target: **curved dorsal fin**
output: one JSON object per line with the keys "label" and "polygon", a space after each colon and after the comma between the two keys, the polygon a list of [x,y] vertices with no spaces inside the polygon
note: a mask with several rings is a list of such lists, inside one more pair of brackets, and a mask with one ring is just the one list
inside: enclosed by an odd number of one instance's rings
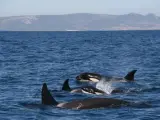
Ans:
{"label": "curved dorsal fin", "polygon": [[69,82],[69,79],[65,80],[65,82],[63,84],[62,90],[67,91],[71,91],[71,89],[68,82]]}
{"label": "curved dorsal fin", "polygon": [[134,81],[134,74],[135,74],[137,70],[133,70],[129,72],[124,78],[128,81]]}
{"label": "curved dorsal fin", "polygon": [[42,104],[47,105],[57,105],[58,103],[52,96],[50,92],[47,87],[47,85],[45,82],[43,85],[41,94],[42,98],[41,98],[42,100]]}

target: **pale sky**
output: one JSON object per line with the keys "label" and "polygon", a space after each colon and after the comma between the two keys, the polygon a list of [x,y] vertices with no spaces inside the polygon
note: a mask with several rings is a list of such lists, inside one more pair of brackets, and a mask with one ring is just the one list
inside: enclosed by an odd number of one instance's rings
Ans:
{"label": "pale sky", "polygon": [[115,15],[120,14],[137,13],[144,14],[153,13],[159,16],[160,16],[160,0],[0,0],[0,16],[9,16],[28,15],[51,15],[60,14],[79,13],[90,13],[109,14],[113,14]]}

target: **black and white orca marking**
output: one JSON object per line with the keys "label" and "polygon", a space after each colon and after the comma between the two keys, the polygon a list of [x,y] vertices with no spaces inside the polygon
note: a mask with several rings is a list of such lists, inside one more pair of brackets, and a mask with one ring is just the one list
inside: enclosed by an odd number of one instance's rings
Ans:
{"label": "black and white orca marking", "polygon": [[62,90],[71,92],[72,93],[80,93],[93,94],[101,95],[105,94],[105,92],[96,88],[92,86],[86,86],[82,87],[74,88],[71,89],[69,85],[69,79],[65,80],[65,82],[63,84]]}
{"label": "black and white orca marking", "polygon": [[95,73],[82,73],[76,77],[77,80],[83,82],[83,81],[87,82],[91,82],[89,81],[94,82],[98,82],[103,79],[107,81],[122,81],[129,82],[134,81],[134,76],[137,70],[133,70],[131,71],[123,78],[118,78],[103,76],[102,75]]}
{"label": "black and white orca marking", "polygon": [[77,80],[83,82],[90,82],[88,81],[95,82],[99,82],[101,80],[102,76],[102,75],[95,73],[91,73],[85,72],[87,73],[82,73],[76,77]]}
{"label": "black and white orca marking", "polygon": [[42,99],[42,104],[47,105],[52,105],[60,108],[75,109],[87,109],[100,108],[113,107],[117,107],[126,106],[130,105],[130,102],[123,100],[111,98],[91,98],[80,100],[74,100],[70,102],[66,102],[62,103],[57,102],[52,96],[50,92],[47,87],[47,85],[48,84],[44,83],[42,88],[42,92],[41,94],[42,96],[41,101]]}

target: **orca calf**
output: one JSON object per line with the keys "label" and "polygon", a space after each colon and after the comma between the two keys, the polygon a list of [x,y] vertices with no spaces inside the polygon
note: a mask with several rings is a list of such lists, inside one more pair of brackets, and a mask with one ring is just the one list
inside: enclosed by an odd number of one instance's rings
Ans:
{"label": "orca calf", "polygon": [[42,94],[41,92],[42,98],[41,97],[42,101],[42,104],[47,105],[52,105],[60,108],[75,109],[87,109],[100,108],[113,107],[117,107],[126,106],[130,105],[130,102],[123,100],[111,98],[91,98],[80,100],[74,100],[70,102],[66,102],[62,103],[57,102],[53,97],[47,87],[47,85],[48,84],[44,83],[42,89]]}
{"label": "orca calf", "polygon": [[68,82],[69,82],[69,79],[65,80],[65,82],[63,84],[62,90],[71,92],[72,93],[82,93],[91,94],[95,94],[100,95],[105,94],[105,92],[96,88],[92,86],[89,86],[79,87],[71,89]]}
{"label": "orca calf", "polygon": [[134,81],[134,74],[135,74],[137,70],[133,70],[131,71],[123,78],[118,78],[103,76],[102,75],[95,73],[82,73],[76,77],[77,81],[86,82],[91,82],[89,81],[94,82],[98,82],[103,79],[107,81],[122,81],[129,82]]}

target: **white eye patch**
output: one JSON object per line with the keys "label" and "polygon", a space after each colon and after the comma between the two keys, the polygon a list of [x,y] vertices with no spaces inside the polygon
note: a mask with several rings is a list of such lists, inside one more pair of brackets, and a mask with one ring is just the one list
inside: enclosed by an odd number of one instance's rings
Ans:
{"label": "white eye patch", "polygon": [[90,77],[94,77],[93,76],[89,74],[88,76]]}

